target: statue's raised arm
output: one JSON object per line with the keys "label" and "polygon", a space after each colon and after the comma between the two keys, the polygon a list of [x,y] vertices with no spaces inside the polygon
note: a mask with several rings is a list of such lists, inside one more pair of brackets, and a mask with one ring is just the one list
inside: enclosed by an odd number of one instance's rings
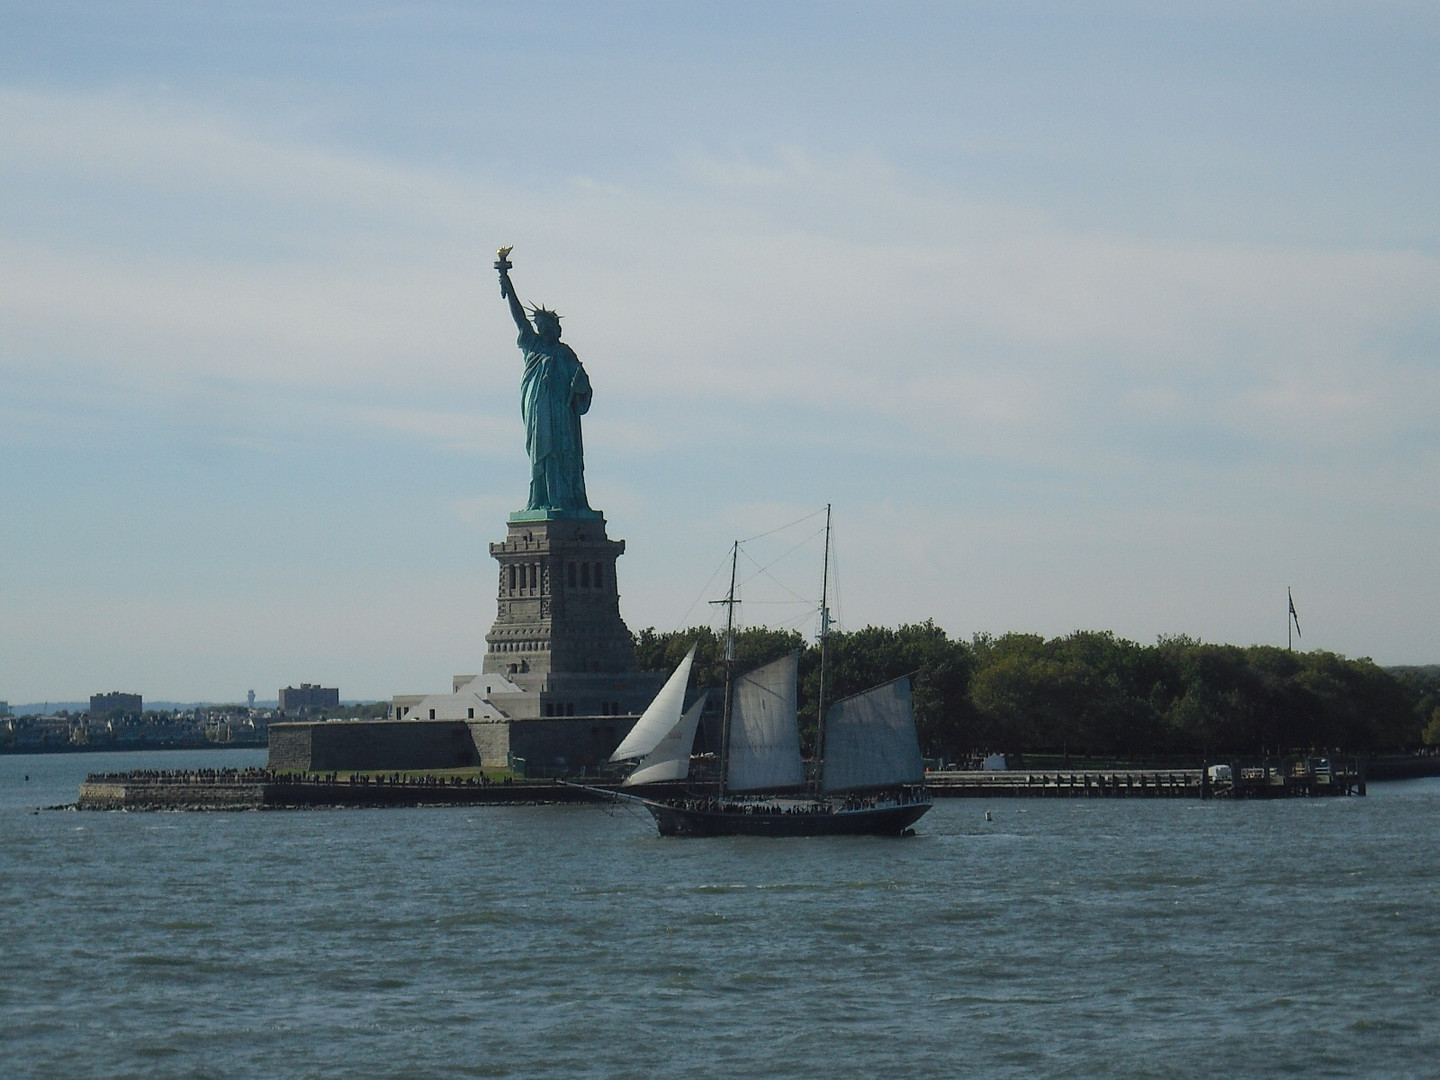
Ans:
{"label": "statue's raised arm", "polygon": [[518,329],[522,332],[533,329],[521,303],[516,294],[508,272],[513,266],[508,257],[512,247],[506,246],[497,249],[497,259],[494,265],[500,276],[500,287],[502,299],[508,299],[512,316]]}

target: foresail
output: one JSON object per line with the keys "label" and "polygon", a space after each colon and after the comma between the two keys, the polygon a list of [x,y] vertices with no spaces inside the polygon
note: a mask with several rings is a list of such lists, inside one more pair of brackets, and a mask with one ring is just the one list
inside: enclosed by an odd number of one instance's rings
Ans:
{"label": "foresail", "polygon": [[706,699],[703,694],[624,781],[622,786],[673,780],[687,779],[696,731]]}
{"label": "foresail", "polygon": [[685,657],[609,759],[612,762],[641,758],[650,753],[680,721],[691,668],[697,648],[693,645]]}
{"label": "foresail", "polygon": [[914,722],[911,684],[909,678],[902,678],[836,703],[827,710],[824,737],[823,791],[836,792],[924,782],[924,771]]}
{"label": "foresail", "polygon": [[798,653],[793,653],[734,681],[730,722],[726,786],[729,791],[768,791],[802,786],[806,780],[800,754],[796,712],[796,689],[798,669]]}

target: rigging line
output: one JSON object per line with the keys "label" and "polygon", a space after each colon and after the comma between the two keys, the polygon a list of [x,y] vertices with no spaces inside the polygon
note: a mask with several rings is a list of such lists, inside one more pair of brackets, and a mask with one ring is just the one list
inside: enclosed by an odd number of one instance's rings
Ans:
{"label": "rigging line", "polygon": [[768,562],[762,566],[749,552],[745,551],[747,558],[763,572],[767,570],[793,555],[809,544],[817,537],[823,535],[825,529],[821,527],[804,536],[787,549],[777,555]]}
{"label": "rigging line", "polygon": [[801,620],[816,614],[818,610],[818,605],[808,602],[803,605],[793,601],[747,601],[745,606],[753,608],[760,606],[766,606],[776,609],[782,608],[791,611],[801,608],[796,614],[790,615],[783,611],[777,612],[780,616],[792,621]]}
{"label": "rigging line", "polygon": [[648,811],[638,807],[627,799],[612,799],[608,804],[606,812],[612,818],[619,815],[633,816],[648,822],[649,818]]}
{"label": "rigging line", "polygon": [[708,594],[716,580],[722,573],[728,560],[728,551],[727,556],[718,564],[710,577],[700,592],[692,602],[682,617],[681,623],[673,628],[676,632],[688,628],[685,622],[691,618],[696,608],[702,603],[702,599]]}
{"label": "rigging line", "polygon": [[756,568],[756,572],[744,578],[737,578],[737,589],[749,584],[761,576],[762,569],[757,561],[746,551],[742,548],[738,548],[739,554],[744,555],[748,563]]}
{"label": "rigging line", "polygon": [[743,544],[785,531],[813,518],[823,515],[826,510],[822,508],[780,527],[741,540],[739,543]]}
{"label": "rigging line", "polygon": [[[781,582],[766,575],[771,584],[785,592],[789,593],[791,599],[759,600],[751,600],[747,602],[754,606],[770,605],[768,606],[802,604],[807,605],[813,609],[817,606],[814,599],[803,596]],[[760,576],[758,574],[744,580],[741,584],[749,586]]]}
{"label": "rigging line", "polygon": [[[769,573],[770,568],[792,555],[824,532],[823,527],[815,530],[763,566],[742,547],[741,551],[752,565],[756,567],[756,572],[742,582],[737,583],[737,589],[763,575],[774,584],[796,599],[792,601],[776,601],[772,603],[803,603],[813,606],[814,601],[800,594]],[[673,628],[676,632],[688,628],[687,624],[717,579],[722,575],[727,558],[722,558],[699,593],[687,608],[679,623]],[[820,516],[826,512],[823,508],[779,527],[737,542],[741,545],[786,531]]]}
{"label": "rigging line", "polygon": [[809,619],[814,613],[813,611],[807,611],[801,615],[782,621],[778,628],[781,629],[789,628],[798,630],[799,624]]}
{"label": "rigging line", "polygon": [[764,573],[765,578],[778,588],[789,594],[792,599],[772,601],[768,602],[773,604],[788,603],[801,603],[816,607],[816,601],[812,598],[804,596],[772,575]]}
{"label": "rigging line", "polygon": [[763,575],[776,586],[788,593],[798,601],[812,603],[813,601],[803,596],[770,573],[771,569],[800,550],[824,532],[822,528],[811,533],[763,566],[748,551],[742,550],[749,562],[756,567],[756,573],[746,579],[746,584]]}
{"label": "rigging line", "polygon": [[774,584],[798,600],[803,600],[808,603],[815,603],[814,598],[806,598],[771,573],[771,569],[784,559],[798,551],[817,536],[821,535],[821,531],[817,531],[789,551],[773,560],[758,572],[763,575]]}

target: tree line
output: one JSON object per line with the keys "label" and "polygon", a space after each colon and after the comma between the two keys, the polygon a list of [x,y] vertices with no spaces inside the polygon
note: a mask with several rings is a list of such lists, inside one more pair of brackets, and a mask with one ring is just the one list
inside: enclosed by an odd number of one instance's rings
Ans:
{"label": "tree line", "polygon": [[[922,749],[927,756],[959,760],[983,751],[1112,758],[1192,758],[1323,748],[1369,753],[1406,750],[1423,743],[1440,744],[1440,666],[1384,669],[1368,658],[1352,659],[1325,651],[1295,652],[1275,647],[1209,644],[1180,634],[1144,646],[1103,631],[1082,631],[1051,639],[1020,632],[955,641],[932,622],[830,633],[826,653],[825,698],[828,703],[906,674],[913,678],[915,712]],[[816,703],[820,688],[820,649],[793,631],[754,627],[736,633],[736,671],[741,672],[799,650],[801,735],[809,751],[816,729]],[[692,679],[696,686],[720,686],[724,679],[724,642],[713,629],[698,627],[664,634],[648,628],[636,635],[637,658],[643,670],[671,670],[693,643],[698,646]]]}

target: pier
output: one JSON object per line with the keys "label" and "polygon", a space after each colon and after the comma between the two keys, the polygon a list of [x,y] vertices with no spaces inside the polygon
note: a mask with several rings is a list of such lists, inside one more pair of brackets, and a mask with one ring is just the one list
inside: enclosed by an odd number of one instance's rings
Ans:
{"label": "pier", "polygon": [[79,788],[78,810],[261,810],[468,805],[527,805],[603,801],[601,796],[548,780],[483,780],[476,776],[392,774],[310,774],[282,773],[264,769],[189,771],[152,770],[89,775]]}
{"label": "pier", "polygon": [[934,797],[1005,797],[1258,799],[1366,795],[1366,767],[1363,759],[1333,759],[1329,757],[1294,755],[1269,759],[1227,761],[1202,768],[1166,769],[952,771],[927,773],[926,785]]}
{"label": "pier", "polygon": [[1139,770],[1091,771],[1051,770],[960,771],[932,772],[926,776],[926,787],[935,798],[985,797],[1016,798],[1020,797],[1093,798],[1141,797],[1148,798],[1204,798],[1204,769]]}
{"label": "pier", "polygon": [[1270,798],[1366,795],[1366,763],[1362,760],[1342,760],[1325,757],[1301,757],[1297,756],[1263,760],[1259,762],[1238,762],[1229,766],[1230,776],[1214,780],[1215,797],[1251,798]]}
{"label": "pier", "polygon": [[[589,790],[548,779],[492,779],[472,773],[304,773],[256,769],[150,770],[89,775],[79,788],[78,810],[244,810],[471,805],[532,805],[606,801],[603,791],[620,788],[616,778],[587,778]],[[1364,761],[1297,756],[1181,769],[942,771],[927,773],[926,787],[934,798],[1163,798],[1242,799],[1365,795],[1366,773]],[[627,792],[661,799],[682,798],[688,793],[684,782],[674,782],[631,787]]]}

